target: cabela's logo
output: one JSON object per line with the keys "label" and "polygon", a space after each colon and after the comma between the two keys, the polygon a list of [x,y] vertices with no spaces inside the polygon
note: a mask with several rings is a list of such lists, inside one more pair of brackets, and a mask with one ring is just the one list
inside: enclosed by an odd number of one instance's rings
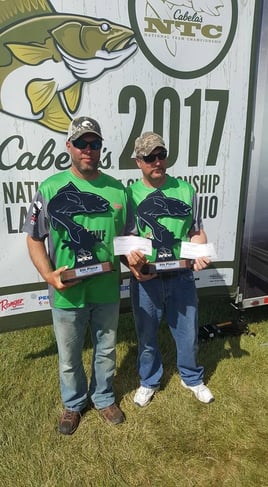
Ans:
{"label": "cabela's logo", "polygon": [[237,24],[237,17],[238,13],[237,0],[139,0],[135,1],[129,0],[128,5],[131,24],[135,32],[137,41],[144,54],[153,65],[166,74],[178,78],[190,79],[205,75],[216,67],[222,60],[229,50],[233,40]]}
{"label": "cabela's logo", "polygon": [[132,30],[124,26],[113,23],[107,20],[68,14],[58,14],[48,0],[1,0],[0,17],[0,110],[15,117],[34,121],[58,132],[66,132],[73,114],[78,110],[81,100],[83,84],[97,78],[106,71],[117,67],[127,60],[135,51],[137,46],[133,40],[134,34]]}

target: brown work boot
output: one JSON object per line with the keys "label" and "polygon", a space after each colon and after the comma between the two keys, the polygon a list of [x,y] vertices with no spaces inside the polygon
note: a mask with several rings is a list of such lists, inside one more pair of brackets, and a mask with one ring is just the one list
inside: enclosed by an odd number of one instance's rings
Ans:
{"label": "brown work boot", "polygon": [[81,413],[79,412],[66,409],[64,409],[60,418],[59,423],[59,432],[65,435],[69,435],[73,434],[76,430],[79,424],[81,417]]}
{"label": "brown work boot", "polygon": [[114,403],[112,405],[102,409],[98,409],[98,411],[101,417],[107,422],[111,424],[116,425],[124,422],[125,420],[124,414],[122,412],[118,406]]}

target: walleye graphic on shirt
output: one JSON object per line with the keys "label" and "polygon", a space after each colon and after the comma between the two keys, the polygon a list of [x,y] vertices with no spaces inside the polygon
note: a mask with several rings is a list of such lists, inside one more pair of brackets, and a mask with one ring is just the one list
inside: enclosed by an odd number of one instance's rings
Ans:
{"label": "walleye graphic on shirt", "polygon": [[56,230],[61,226],[67,230],[70,240],[63,240],[62,249],[67,247],[75,253],[75,262],[74,267],[78,267],[82,265],[93,264],[99,262],[94,251],[94,247],[97,242],[101,242],[101,239],[94,233],[85,228],[80,224],[72,220],[76,215],[89,214],[97,214],[109,212],[109,201],[100,196],[93,193],[79,191],[73,183],[70,183],[59,190],[57,194],[52,198],[48,204],[47,209],[52,228]]}
{"label": "walleye graphic on shirt", "polygon": [[184,202],[175,198],[165,196],[165,195],[162,191],[158,189],[146,197],[137,207],[137,217],[140,228],[144,231],[146,226],[150,228],[153,236],[152,243],[153,247],[157,249],[157,260],[170,260],[174,258],[172,248],[176,242],[181,241],[175,238],[173,232],[171,232],[163,225],[157,221],[158,218],[168,216],[173,217],[186,218],[189,214],[192,208]]}
{"label": "walleye graphic on shirt", "polygon": [[79,15],[57,13],[49,0],[1,0],[0,15],[0,110],[15,117],[32,121],[43,125],[56,132],[67,132],[69,124],[80,104],[83,84],[96,79],[108,70],[114,69],[126,61],[137,50],[137,44],[133,41],[134,33],[130,28],[102,19],[93,18]]}

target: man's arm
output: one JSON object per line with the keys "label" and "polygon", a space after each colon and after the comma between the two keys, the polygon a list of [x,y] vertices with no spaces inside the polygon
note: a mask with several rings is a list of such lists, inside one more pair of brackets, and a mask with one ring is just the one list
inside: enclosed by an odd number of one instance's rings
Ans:
{"label": "man's arm", "polygon": [[29,235],[27,235],[27,241],[26,239],[29,254],[32,261],[34,265],[44,280],[58,290],[62,290],[77,284],[78,281],[63,284],[60,276],[61,272],[67,269],[69,267],[65,266],[61,267],[55,270],[53,270],[46,248],[44,241],[38,240],[33,238]]}

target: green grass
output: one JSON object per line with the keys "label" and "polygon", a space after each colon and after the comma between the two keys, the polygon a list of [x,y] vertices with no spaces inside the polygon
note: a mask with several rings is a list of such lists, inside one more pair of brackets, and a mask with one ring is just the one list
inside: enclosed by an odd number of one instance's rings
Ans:
{"label": "green grass", "polygon": [[[239,337],[219,338],[200,344],[199,360],[205,367],[206,379],[216,398],[214,403],[207,405],[199,403],[190,392],[181,387],[175,364],[175,351],[174,344],[164,323],[161,327],[159,335],[164,366],[164,373],[161,389],[147,408],[137,408],[132,400],[138,380],[135,364],[137,348],[132,316],[130,313],[121,315],[117,351],[117,372],[115,380],[116,397],[128,420],[120,426],[113,427],[102,422],[94,409],[84,416],[76,433],[68,438],[57,433],[57,421],[62,409],[59,393],[56,343],[51,326],[32,328],[0,334],[1,359],[0,366],[0,403],[1,413],[0,436],[0,486],[7,487],[161,487],[223,486],[234,487],[268,487],[267,451],[268,439],[267,413],[268,409],[268,307],[246,311],[250,331],[256,336],[243,335]],[[217,302],[200,304],[200,326],[208,322],[229,320],[233,312],[225,303]],[[89,371],[92,351],[88,338],[83,356]]]}

